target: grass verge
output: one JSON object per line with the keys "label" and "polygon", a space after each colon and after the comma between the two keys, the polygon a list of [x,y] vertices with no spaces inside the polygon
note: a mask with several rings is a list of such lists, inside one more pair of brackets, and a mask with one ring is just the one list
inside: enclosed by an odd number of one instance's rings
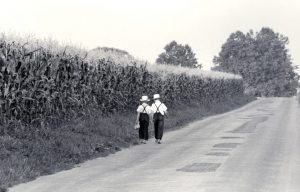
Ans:
{"label": "grass verge", "polygon": [[[64,125],[57,127],[49,127],[41,129],[37,129],[28,127],[16,127],[0,135],[0,192],[5,192],[7,188],[19,183],[30,181],[40,176],[54,173],[63,170],[72,168],[73,166],[86,160],[111,154],[131,145],[136,145],[138,140],[138,132],[132,128],[137,114],[131,113],[129,114],[116,114],[109,117],[101,117],[96,115],[87,119],[78,119]],[[173,130],[181,127],[194,120],[216,114],[222,113],[239,107],[253,100],[253,97],[245,97],[241,98],[232,98],[220,103],[214,103],[204,106],[197,103],[192,103],[188,105],[181,104],[171,109],[165,121],[165,126],[166,130]]]}

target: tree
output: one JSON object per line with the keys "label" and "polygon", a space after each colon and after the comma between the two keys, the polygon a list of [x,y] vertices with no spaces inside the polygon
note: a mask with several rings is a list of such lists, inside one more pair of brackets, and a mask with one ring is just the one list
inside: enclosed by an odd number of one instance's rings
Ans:
{"label": "tree", "polygon": [[161,53],[157,59],[156,61],[158,64],[177,65],[183,66],[186,67],[195,67],[200,68],[202,67],[201,64],[198,64],[197,60],[195,57],[195,52],[194,54],[190,46],[186,44],[187,45],[182,45],[177,43],[176,41],[173,41],[171,42],[165,46],[165,52]]}
{"label": "tree", "polygon": [[251,90],[255,95],[276,96],[281,96],[294,95],[296,91],[298,76],[295,72],[295,67],[294,67],[286,45],[288,44],[288,38],[275,32],[269,28],[263,28],[254,35],[253,31],[249,31],[246,35],[239,31],[231,34],[230,36],[222,47],[221,51],[217,57],[215,57],[213,61],[216,65],[215,70],[229,72],[241,75],[243,78],[245,83],[246,89]]}

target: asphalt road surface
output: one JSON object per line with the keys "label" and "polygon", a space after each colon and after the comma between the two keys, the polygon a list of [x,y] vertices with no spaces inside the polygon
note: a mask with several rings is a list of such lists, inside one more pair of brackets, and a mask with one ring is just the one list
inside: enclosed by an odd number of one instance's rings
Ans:
{"label": "asphalt road surface", "polygon": [[297,99],[293,98],[262,98],[234,111],[197,121],[179,130],[169,132],[165,134],[161,145],[155,143],[153,139],[146,144],[135,146],[104,158],[100,158],[86,162],[71,170],[63,171],[53,175],[41,177],[34,181],[16,186],[10,189],[11,192],[159,192],[265,192],[300,192],[300,109]]}

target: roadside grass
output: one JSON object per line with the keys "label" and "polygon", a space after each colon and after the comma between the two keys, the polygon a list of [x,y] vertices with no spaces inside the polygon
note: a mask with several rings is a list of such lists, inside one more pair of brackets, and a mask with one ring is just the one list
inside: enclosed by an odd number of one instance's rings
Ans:
{"label": "roadside grass", "polygon": [[[95,115],[89,118],[77,119],[72,122],[67,123],[58,127],[48,127],[41,129],[30,128],[26,127],[20,128],[17,127],[0,136],[0,192],[6,191],[8,187],[21,183],[33,180],[39,176],[51,174],[62,170],[71,169],[75,165],[90,159],[109,155],[129,146],[138,144],[138,133],[133,128],[136,116],[135,112],[128,114],[116,114],[106,117]],[[220,103],[212,103],[206,106],[193,102],[189,104],[181,104],[169,109],[169,113],[165,121],[165,130],[173,130],[179,128],[194,120],[197,120],[208,116],[225,112],[239,107],[254,100],[255,98],[246,96],[242,98],[240,97],[227,99]],[[149,126],[151,138],[153,135],[153,124]]]}

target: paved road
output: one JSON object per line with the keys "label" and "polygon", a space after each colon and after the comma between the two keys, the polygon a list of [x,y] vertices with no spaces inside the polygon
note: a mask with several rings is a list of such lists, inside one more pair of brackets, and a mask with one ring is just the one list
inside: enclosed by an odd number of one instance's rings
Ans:
{"label": "paved road", "polygon": [[11,192],[132,192],[243,192],[300,192],[300,108],[295,97],[293,98],[276,98],[260,99],[234,111],[195,122],[180,130],[170,132],[165,135],[161,145],[155,144],[152,139],[148,144],[135,146],[104,158],[99,158],[85,163],[76,168],[49,176],[42,177],[32,182],[21,184],[10,189]]}

